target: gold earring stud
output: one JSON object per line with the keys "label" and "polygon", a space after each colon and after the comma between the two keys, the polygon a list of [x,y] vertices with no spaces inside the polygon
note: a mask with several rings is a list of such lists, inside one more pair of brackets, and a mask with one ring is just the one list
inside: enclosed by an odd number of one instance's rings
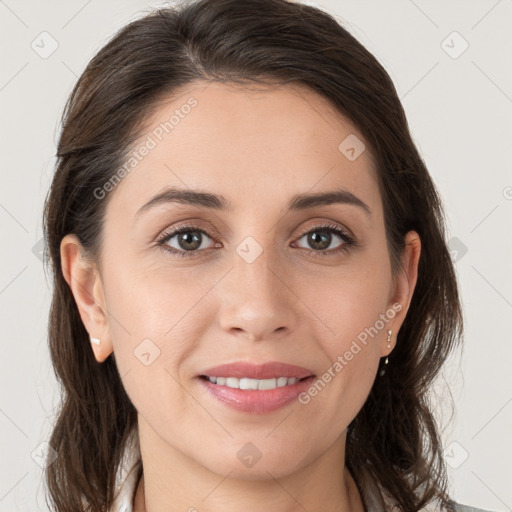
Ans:
{"label": "gold earring stud", "polygon": [[[386,358],[384,362],[384,365],[380,372],[380,376],[383,376],[385,373],[385,366],[389,364],[388,356],[386,356]],[[388,345],[388,349],[391,349],[391,339],[392,331],[388,329],[387,334],[388,334],[387,339]]]}
{"label": "gold earring stud", "polygon": [[[391,344],[390,346],[391,340],[392,331],[390,330],[387,331],[388,335],[387,339],[388,345],[388,349],[391,349]],[[387,365],[388,363],[388,357],[386,356],[385,364]]]}

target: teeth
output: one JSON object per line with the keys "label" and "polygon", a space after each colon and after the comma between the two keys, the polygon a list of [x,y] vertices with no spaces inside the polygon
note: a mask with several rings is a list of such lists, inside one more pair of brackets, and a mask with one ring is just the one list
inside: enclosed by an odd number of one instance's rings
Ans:
{"label": "teeth", "polygon": [[219,385],[224,385],[231,388],[246,390],[268,390],[295,384],[300,379],[283,377],[267,379],[260,379],[242,378],[240,379],[232,377],[211,377],[207,376],[208,380],[213,383]]}

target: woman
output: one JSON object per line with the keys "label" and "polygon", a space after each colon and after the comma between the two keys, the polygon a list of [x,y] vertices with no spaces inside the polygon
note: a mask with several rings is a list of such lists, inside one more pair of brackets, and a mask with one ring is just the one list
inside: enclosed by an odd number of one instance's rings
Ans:
{"label": "woman", "polygon": [[93,58],[71,94],[64,113],[56,173],[45,207],[45,229],[55,286],[49,324],[50,352],[63,392],[62,407],[49,443],[60,455],[47,469],[46,481],[53,510],[172,511],[289,510],[378,511],[473,510],[449,500],[440,436],[427,397],[429,387],[462,335],[462,318],[455,273],[445,241],[443,211],[435,186],[411,138],[403,109],[388,75],[372,55],[329,15],[313,7],[279,0],[204,0],[161,10],[127,25]]}

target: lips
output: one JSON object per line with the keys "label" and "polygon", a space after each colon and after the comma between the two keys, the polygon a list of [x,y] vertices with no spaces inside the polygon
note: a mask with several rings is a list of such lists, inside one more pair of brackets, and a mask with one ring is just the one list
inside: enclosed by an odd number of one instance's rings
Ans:
{"label": "lips", "polygon": [[315,375],[311,371],[305,368],[277,361],[258,364],[243,362],[230,363],[208,368],[201,372],[197,377],[229,377],[257,379],[268,379],[282,377],[302,379]]}

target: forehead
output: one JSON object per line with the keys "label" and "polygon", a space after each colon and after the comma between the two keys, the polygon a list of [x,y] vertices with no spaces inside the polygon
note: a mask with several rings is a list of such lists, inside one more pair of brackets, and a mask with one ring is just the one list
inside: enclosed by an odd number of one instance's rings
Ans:
{"label": "forehead", "polygon": [[324,98],[304,86],[296,84],[247,86],[229,83],[196,82],[171,97],[160,102],[150,118],[145,123],[143,134],[129,152],[125,167],[124,176],[112,194],[111,202],[122,205],[129,210],[137,210],[150,195],[168,186],[206,190],[227,196],[235,207],[243,207],[244,202],[256,198],[267,203],[286,203],[291,196],[309,191],[316,192],[345,187],[369,204],[378,201],[378,186],[372,157],[359,131]]}

